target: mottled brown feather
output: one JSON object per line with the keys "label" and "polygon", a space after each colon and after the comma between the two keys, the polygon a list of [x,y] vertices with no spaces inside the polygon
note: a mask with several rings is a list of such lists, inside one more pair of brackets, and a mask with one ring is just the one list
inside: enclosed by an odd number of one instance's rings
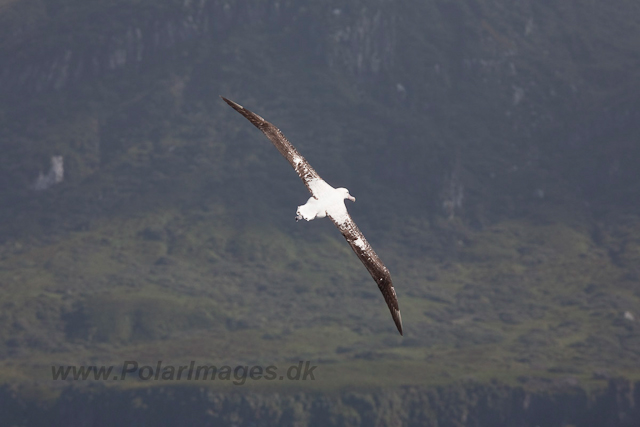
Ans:
{"label": "mottled brown feather", "polygon": [[[329,215],[329,217],[343,235],[355,253],[367,269],[374,280],[377,284],[388,306],[395,324],[400,334],[403,335],[402,322],[397,298],[396,294],[389,271],[380,259],[350,216],[351,215],[347,215],[347,220],[342,222],[337,221]],[[355,244],[360,239],[362,243]]]}
{"label": "mottled brown feather", "polygon": [[[282,155],[291,165],[297,173],[311,194],[313,195],[313,192],[309,185],[309,181],[313,179],[321,179],[317,173],[309,164],[306,160],[287,139],[278,128],[258,115],[236,103],[223,97],[221,97],[226,103],[246,118],[261,131],[265,134]],[[293,159],[297,156],[301,160],[296,164]]]}

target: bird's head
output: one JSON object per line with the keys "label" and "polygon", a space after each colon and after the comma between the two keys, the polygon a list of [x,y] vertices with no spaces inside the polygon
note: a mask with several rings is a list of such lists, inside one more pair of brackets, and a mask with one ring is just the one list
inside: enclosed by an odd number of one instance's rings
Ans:
{"label": "bird's head", "polygon": [[350,196],[349,190],[345,188],[339,188],[338,190],[343,194],[343,198],[346,199],[350,200],[353,202],[357,201],[356,200],[351,194]]}

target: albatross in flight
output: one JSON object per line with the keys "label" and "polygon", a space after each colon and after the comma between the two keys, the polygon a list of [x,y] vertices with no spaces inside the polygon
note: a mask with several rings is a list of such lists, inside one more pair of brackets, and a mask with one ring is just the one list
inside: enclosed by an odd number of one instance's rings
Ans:
{"label": "albatross in flight", "polygon": [[307,221],[328,216],[340,231],[371,275],[377,284],[390,310],[391,314],[399,333],[403,334],[401,316],[395,290],[388,270],[374,251],[347,211],[344,200],[348,199],[355,202],[355,198],[351,196],[346,188],[334,188],[324,181],[303,157],[286,138],[279,129],[261,117],[234,102],[222,97],[225,102],[246,118],[255,126],[265,134],[283,156],[288,160],[302,180],[312,196],[308,200],[306,204],[298,207],[296,214],[296,222],[303,218]]}

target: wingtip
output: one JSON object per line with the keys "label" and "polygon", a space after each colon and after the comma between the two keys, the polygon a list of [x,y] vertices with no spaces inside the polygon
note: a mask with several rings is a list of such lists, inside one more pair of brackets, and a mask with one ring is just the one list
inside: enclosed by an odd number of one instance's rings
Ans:
{"label": "wingtip", "polygon": [[267,123],[265,119],[240,105],[226,98],[221,96],[222,99],[235,110],[248,119],[256,126],[260,129],[260,125],[266,122]]}
{"label": "wingtip", "polygon": [[237,110],[240,109],[245,109],[242,106],[220,95],[220,96],[228,105]]}
{"label": "wingtip", "polygon": [[399,310],[396,312],[396,316],[394,316],[394,321],[399,332],[402,337],[403,335],[403,330],[401,314]]}

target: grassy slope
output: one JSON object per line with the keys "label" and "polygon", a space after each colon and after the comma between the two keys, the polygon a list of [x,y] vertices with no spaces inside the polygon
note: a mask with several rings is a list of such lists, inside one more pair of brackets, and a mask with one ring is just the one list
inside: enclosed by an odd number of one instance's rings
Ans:
{"label": "grassy slope", "polygon": [[[533,100],[505,125],[503,107],[511,104],[513,91],[503,74],[457,69],[458,59],[446,57],[457,45],[463,57],[479,45],[463,43],[475,35],[498,68],[507,68],[512,42],[532,56],[518,57],[518,71],[560,91],[567,89],[569,77],[550,78],[554,66],[569,74],[580,61],[561,62],[562,49],[550,50],[555,58],[542,63],[535,53],[553,44],[557,29],[538,30],[548,38],[522,41],[520,11],[500,11],[498,2],[477,18],[464,1],[452,12],[425,5],[425,16],[433,15],[433,35],[447,38],[433,43],[412,21],[419,15],[399,12],[408,30],[398,33],[399,52],[426,49],[430,54],[400,56],[407,70],[423,70],[425,85],[398,66],[385,82],[401,81],[410,89],[407,100],[390,97],[383,85],[361,85],[297,52],[289,41],[302,23],[275,34],[267,26],[251,25],[250,35],[234,30],[219,43],[187,44],[183,51],[170,50],[135,69],[125,68],[56,92],[47,92],[2,108],[5,182],[0,275],[4,297],[0,330],[0,378],[5,381],[34,380],[48,385],[50,364],[116,364],[132,359],[153,365],[157,359],[178,365],[194,361],[217,364],[286,364],[307,358],[320,364],[317,386],[323,388],[444,383],[467,377],[513,381],[527,377],[577,377],[589,384],[594,371],[639,378],[640,341],[636,324],[623,318],[624,311],[638,312],[639,218],[620,209],[596,220],[583,210],[583,203],[551,154],[518,173],[508,172],[513,164],[525,165],[531,148],[518,125],[536,123],[535,148],[544,151],[549,143],[540,139],[563,126],[529,117],[544,107],[556,118],[581,101]],[[294,224],[292,212],[308,195],[265,139],[217,99],[219,92],[241,101],[281,127],[330,183],[347,182],[359,201],[349,209],[394,275],[406,329],[405,338],[398,336],[374,283],[329,223]],[[456,152],[462,152],[462,177],[468,191],[465,209],[450,220],[440,211],[440,187],[424,169],[450,172]],[[25,188],[54,152],[66,156],[67,182],[41,195]],[[580,98],[610,100],[617,86],[601,96],[579,70],[571,78],[582,83]],[[541,7],[532,12],[541,27],[549,10]],[[445,83],[427,73],[441,62]],[[544,200],[529,196],[538,184],[546,186]],[[419,99],[425,95],[444,108],[434,110]],[[451,31],[462,16],[469,33]],[[390,143],[403,149],[395,154],[384,147]],[[51,22],[74,21],[60,13]],[[255,39],[274,41],[256,46]],[[379,206],[386,197],[394,204]]]}
{"label": "grassy slope", "polygon": [[[337,233],[302,233],[297,241],[269,224],[237,231],[220,213],[186,214],[168,210],[140,218],[116,218],[93,225],[90,231],[74,232],[56,241],[35,247],[17,248],[3,259],[1,280],[11,300],[4,303],[5,358],[2,371],[4,379],[46,379],[51,363],[117,364],[133,358],[151,364],[161,358],[165,363],[272,364],[311,359],[323,365],[318,375],[322,386],[438,383],[470,376],[511,381],[520,376],[574,376],[587,380],[597,370],[636,378],[639,344],[635,323],[623,319],[623,312],[638,307],[637,279],[629,276],[628,269],[612,261],[606,246],[594,244],[589,230],[552,221],[505,221],[480,232],[455,229],[459,261],[441,263],[428,256],[401,257],[403,243],[377,245],[381,254],[393,266],[406,326],[406,338],[397,337],[377,291]],[[607,245],[637,248],[639,230],[635,219],[629,228],[609,230],[612,236],[623,233],[624,240],[608,236]],[[181,234],[171,241],[160,236],[177,233]]]}

